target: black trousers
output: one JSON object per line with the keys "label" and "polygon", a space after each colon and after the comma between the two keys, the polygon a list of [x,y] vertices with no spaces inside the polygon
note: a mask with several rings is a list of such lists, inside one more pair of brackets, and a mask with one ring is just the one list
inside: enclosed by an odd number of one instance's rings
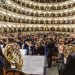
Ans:
{"label": "black trousers", "polygon": [[52,68],[52,56],[48,56],[47,59],[49,69],[51,66]]}

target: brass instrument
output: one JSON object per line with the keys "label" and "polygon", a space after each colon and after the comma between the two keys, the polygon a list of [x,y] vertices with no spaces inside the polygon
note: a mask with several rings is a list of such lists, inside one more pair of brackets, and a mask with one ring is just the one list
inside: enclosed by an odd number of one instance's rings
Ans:
{"label": "brass instrument", "polygon": [[68,44],[70,45],[66,45],[65,48],[64,52],[64,56],[67,58],[70,53],[75,52],[75,45],[74,45]]}
{"label": "brass instrument", "polygon": [[17,44],[15,43],[11,44],[6,45],[5,50],[4,48],[4,53],[7,59],[10,63],[10,64],[14,66],[18,69],[21,69],[23,65],[23,61],[21,55],[20,50]]}

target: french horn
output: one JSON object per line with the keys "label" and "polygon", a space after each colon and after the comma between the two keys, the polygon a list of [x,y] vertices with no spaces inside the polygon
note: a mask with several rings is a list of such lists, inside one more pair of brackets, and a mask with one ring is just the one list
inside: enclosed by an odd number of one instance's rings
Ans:
{"label": "french horn", "polygon": [[14,66],[18,69],[21,69],[23,65],[23,59],[22,59],[19,46],[15,43],[16,44],[12,43],[14,44],[10,44],[6,45],[5,49],[4,50],[4,54],[9,62],[10,62],[10,64]]}

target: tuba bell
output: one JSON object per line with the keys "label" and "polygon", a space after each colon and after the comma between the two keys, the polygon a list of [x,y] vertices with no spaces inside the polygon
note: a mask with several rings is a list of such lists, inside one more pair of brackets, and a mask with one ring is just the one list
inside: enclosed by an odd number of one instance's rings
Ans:
{"label": "tuba bell", "polygon": [[69,54],[75,52],[75,45],[66,45],[65,48],[64,54],[65,58],[67,58]]}
{"label": "tuba bell", "polygon": [[22,69],[23,63],[23,59],[22,59],[19,46],[15,43],[10,44],[6,45],[6,46],[4,50],[4,54],[11,65],[15,66],[17,69]]}

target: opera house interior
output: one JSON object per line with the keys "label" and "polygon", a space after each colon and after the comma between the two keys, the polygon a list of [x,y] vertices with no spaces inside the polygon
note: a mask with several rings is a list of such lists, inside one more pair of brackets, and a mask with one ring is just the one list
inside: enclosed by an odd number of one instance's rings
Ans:
{"label": "opera house interior", "polygon": [[75,75],[75,0],[0,0],[0,75]]}

